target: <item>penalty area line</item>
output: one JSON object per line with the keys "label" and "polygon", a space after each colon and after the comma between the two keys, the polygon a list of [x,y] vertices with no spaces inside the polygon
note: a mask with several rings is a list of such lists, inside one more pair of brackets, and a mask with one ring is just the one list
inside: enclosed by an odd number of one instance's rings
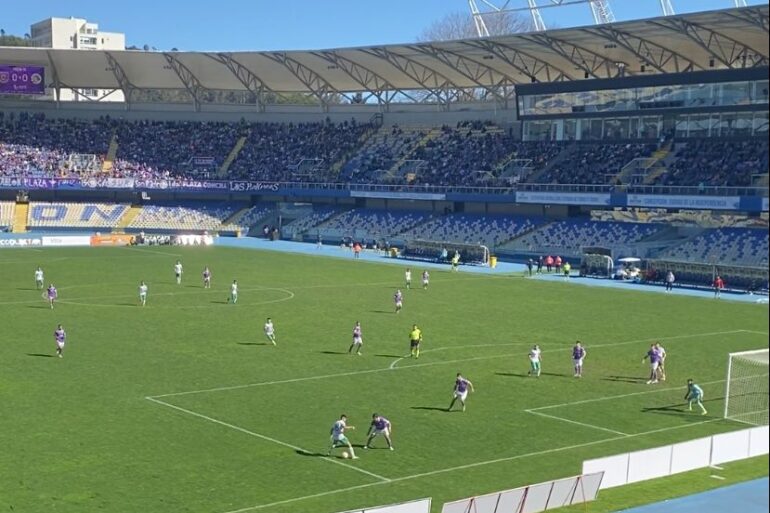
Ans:
{"label": "penalty area line", "polygon": [[[266,441],[291,449],[299,453],[312,454],[311,452],[299,447],[276,439],[271,437],[254,432],[233,424],[187,409],[172,404],[152,397],[145,397],[145,399],[158,404],[181,412],[237,431],[251,436]],[[328,457],[322,457],[322,459],[331,463],[342,466],[355,471],[377,479],[381,483],[389,482],[390,479],[357,467],[353,465]]]}
{"label": "penalty area line", "polygon": [[378,486],[427,477],[489,465],[540,456],[593,446],[615,441],[627,439],[706,424],[724,420],[722,419],[711,419],[694,423],[657,429],[644,432],[620,436],[615,436],[578,444],[511,456],[478,462],[411,475],[391,479],[387,482],[377,482],[323,492],[306,496],[292,498],[270,503],[262,504],[224,512],[222,513],[244,513],[321,497]]}

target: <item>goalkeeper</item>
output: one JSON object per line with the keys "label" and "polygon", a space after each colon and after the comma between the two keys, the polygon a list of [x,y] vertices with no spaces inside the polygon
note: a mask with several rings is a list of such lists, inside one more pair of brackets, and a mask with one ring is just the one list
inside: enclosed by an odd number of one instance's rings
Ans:
{"label": "goalkeeper", "polygon": [[693,379],[688,379],[687,384],[687,392],[684,399],[688,401],[688,408],[690,412],[694,401],[701,409],[702,415],[706,415],[707,411],[704,406],[702,402],[703,398],[703,392],[702,388],[698,385],[694,383]]}

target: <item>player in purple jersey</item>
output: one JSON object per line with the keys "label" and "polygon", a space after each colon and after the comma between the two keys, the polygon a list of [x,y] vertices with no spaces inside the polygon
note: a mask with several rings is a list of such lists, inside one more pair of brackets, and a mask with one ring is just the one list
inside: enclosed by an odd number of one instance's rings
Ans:
{"label": "player in purple jersey", "polygon": [[368,437],[363,449],[371,449],[371,443],[376,436],[381,435],[384,437],[388,445],[388,449],[392,451],[394,450],[392,443],[391,436],[392,426],[389,420],[382,416],[374,412],[367,436]]}
{"label": "player in purple jersey", "polygon": [[395,313],[399,313],[401,311],[403,304],[403,296],[401,291],[399,290],[398,289],[394,296],[395,309]]}
{"label": "player in purple jersey", "polygon": [[650,368],[650,376],[646,384],[656,384],[659,382],[658,377],[658,372],[659,366],[661,359],[661,355],[656,346],[656,344],[651,344],[650,348],[642,359],[642,364],[649,358]]}
{"label": "player in purple jersey", "polygon": [[58,297],[58,293],[57,290],[53,284],[50,284],[46,291],[44,296],[48,301],[52,310],[54,307],[54,303]]}
{"label": "player in purple jersey", "polygon": [[461,373],[457,373],[456,379],[453,390],[453,397],[447,411],[451,411],[456,401],[459,399],[462,405],[462,411],[466,412],[466,401],[468,393],[475,391],[472,382],[463,377]]}
{"label": "player in purple jersey", "polygon": [[582,378],[583,361],[587,353],[585,349],[582,345],[580,341],[577,341],[574,346],[572,352],[572,356],[575,374],[574,373],[574,377],[578,378]]}
{"label": "player in purple jersey", "polygon": [[59,358],[63,358],[63,350],[65,345],[66,337],[66,333],[62,325],[60,323],[54,333],[54,337],[56,346],[56,353]]}
{"label": "player in purple jersey", "polygon": [[352,342],[347,353],[351,354],[355,347],[357,355],[361,355],[361,350],[363,342],[362,339],[362,331],[361,327],[360,322],[356,322],[352,334],[353,337]]}
{"label": "player in purple jersey", "polygon": [[209,268],[205,267],[202,273],[203,283],[203,285],[205,289],[210,289],[211,287],[211,272]]}

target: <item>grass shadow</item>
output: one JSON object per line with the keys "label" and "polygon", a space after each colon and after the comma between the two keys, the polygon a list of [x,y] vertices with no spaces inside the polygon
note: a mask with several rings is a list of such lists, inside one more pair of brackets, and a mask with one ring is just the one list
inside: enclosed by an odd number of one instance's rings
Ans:
{"label": "grass shadow", "polygon": [[373,310],[370,312],[374,313],[387,314],[391,313],[395,313],[394,310]]}
{"label": "grass shadow", "polygon": [[417,410],[436,411],[447,412],[450,411],[446,408],[437,407],[429,406],[413,406],[409,408],[413,410]]}
{"label": "grass shadow", "polygon": [[496,372],[495,375],[507,377],[529,378],[531,377],[530,375],[523,373],[510,373]]}
{"label": "grass shadow", "polygon": [[621,382],[636,384],[645,383],[648,379],[647,377],[631,376],[609,376],[600,379],[604,381]]}
{"label": "grass shadow", "polygon": [[44,305],[27,305],[27,308],[40,309],[47,309],[51,310],[50,305],[46,304]]}
{"label": "grass shadow", "polygon": [[332,454],[332,455],[326,453],[318,452],[314,452],[298,449],[294,451],[298,455],[307,457],[328,458],[345,459],[341,454],[337,455]]}
{"label": "grass shadow", "polygon": [[34,357],[54,358],[55,356],[51,354],[33,353],[26,353],[27,356]]}
{"label": "grass shadow", "polygon": [[265,346],[272,345],[271,343],[265,342],[238,342],[235,344],[245,346]]}
{"label": "grass shadow", "polygon": [[386,358],[404,358],[408,357],[408,355],[404,356],[404,355],[381,354],[376,354],[373,356],[377,357]]}
{"label": "grass shadow", "polygon": [[329,355],[342,355],[351,354],[345,351],[332,351],[324,350],[326,351],[321,351],[318,353]]}

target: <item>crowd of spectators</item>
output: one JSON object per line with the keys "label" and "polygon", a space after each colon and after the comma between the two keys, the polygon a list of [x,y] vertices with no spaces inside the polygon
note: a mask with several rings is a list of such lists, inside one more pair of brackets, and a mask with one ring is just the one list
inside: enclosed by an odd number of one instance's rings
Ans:
{"label": "crowd of spectators", "polygon": [[573,148],[569,156],[538,177],[537,183],[580,184],[612,184],[615,176],[619,174],[624,166],[637,158],[649,158],[657,149],[654,144],[605,144],[595,144],[579,145]]}
{"label": "crowd of spectators", "polygon": [[668,167],[668,171],[660,176],[655,182],[656,185],[710,186],[751,186],[753,175],[768,174],[768,139],[725,140],[700,139],[677,145],[675,154],[676,160]]}
{"label": "crowd of spectators", "polygon": [[[454,127],[418,128],[393,127],[376,130],[371,124],[358,122],[276,123],[165,121],[130,121],[105,117],[93,120],[73,119],[48,119],[40,114],[0,114],[0,176],[79,177],[91,173],[102,173],[102,163],[114,136],[118,148],[108,176],[151,179],[164,178],[219,178],[218,171],[241,137],[246,141],[223,178],[268,181],[387,183],[405,185],[504,186],[517,182],[572,184],[615,184],[618,173],[634,159],[650,157],[657,148],[652,144],[520,142],[511,131],[487,122],[463,122]],[[652,185],[720,186],[748,186],[758,183],[756,177],[768,173],[768,141],[759,139],[730,140],[706,139],[677,143],[666,164],[667,170],[654,178]],[[73,159],[72,155],[89,155],[90,160]]]}

